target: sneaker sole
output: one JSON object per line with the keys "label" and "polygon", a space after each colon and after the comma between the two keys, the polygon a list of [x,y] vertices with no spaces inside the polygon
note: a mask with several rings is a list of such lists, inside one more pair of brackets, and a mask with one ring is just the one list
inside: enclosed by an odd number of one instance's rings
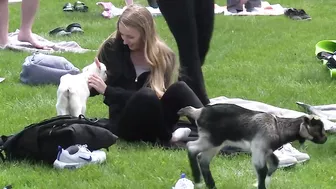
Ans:
{"label": "sneaker sole", "polygon": [[77,169],[81,167],[87,163],[64,163],[58,160],[55,160],[53,164],[54,168],[59,169]]}
{"label": "sneaker sole", "polygon": [[297,164],[298,163],[288,163],[290,164],[286,164],[278,165],[278,168],[284,168],[293,166]]}
{"label": "sneaker sole", "polygon": [[310,159],[305,159],[301,160],[298,160],[298,163],[303,163],[309,160]]}

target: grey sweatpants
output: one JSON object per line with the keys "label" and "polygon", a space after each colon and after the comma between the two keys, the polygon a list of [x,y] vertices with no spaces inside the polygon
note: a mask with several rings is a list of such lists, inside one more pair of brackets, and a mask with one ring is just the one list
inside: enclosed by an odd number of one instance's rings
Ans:
{"label": "grey sweatpants", "polygon": [[243,9],[243,4],[245,4],[245,8],[247,9],[251,9],[257,7],[261,7],[261,0],[227,0],[227,9],[229,10],[234,9],[240,11],[244,10]]}

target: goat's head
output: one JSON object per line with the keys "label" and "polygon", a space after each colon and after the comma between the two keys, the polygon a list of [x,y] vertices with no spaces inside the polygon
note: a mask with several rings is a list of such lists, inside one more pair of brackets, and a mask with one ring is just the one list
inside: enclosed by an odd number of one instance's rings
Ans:
{"label": "goat's head", "polygon": [[106,81],[107,77],[106,70],[107,72],[106,66],[102,63],[97,60],[99,59],[96,59],[92,64],[88,65],[87,66],[83,68],[82,72],[85,72],[91,74],[95,74],[101,78],[105,81]]}
{"label": "goat's head", "polygon": [[317,117],[313,116],[304,116],[303,119],[303,121],[300,126],[300,130],[299,132],[300,136],[306,139],[318,144],[322,144],[326,142],[327,140],[326,132],[325,131],[323,122]]}

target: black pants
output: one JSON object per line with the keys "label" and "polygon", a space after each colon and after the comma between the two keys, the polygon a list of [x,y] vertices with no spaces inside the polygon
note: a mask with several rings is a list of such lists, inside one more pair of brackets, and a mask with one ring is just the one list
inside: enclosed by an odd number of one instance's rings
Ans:
{"label": "black pants", "polygon": [[169,87],[161,99],[158,98],[154,91],[148,88],[144,88],[136,92],[127,103],[123,111],[118,124],[116,134],[121,138],[128,141],[138,141],[140,140],[148,142],[157,142],[157,139],[166,142],[171,139],[174,126],[177,122],[179,118],[177,111],[182,108],[190,105],[198,108],[203,106],[199,99],[187,85],[183,82],[177,82]]}
{"label": "black pants", "polygon": [[[243,11],[243,4],[240,3],[240,0],[227,0],[227,8],[228,10],[232,9],[240,11]],[[245,7],[247,10],[250,9],[258,7],[261,7],[261,0],[249,0],[245,3]]]}
{"label": "black pants", "polygon": [[214,24],[214,0],[157,0],[161,12],[165,19],[176,41],[178,47],[182,71],[180,79],[189,85],[204,105],[210,103],[206,92],[203,75],[201,67],[204,63],[205,58],[208,51],[212,35]]}

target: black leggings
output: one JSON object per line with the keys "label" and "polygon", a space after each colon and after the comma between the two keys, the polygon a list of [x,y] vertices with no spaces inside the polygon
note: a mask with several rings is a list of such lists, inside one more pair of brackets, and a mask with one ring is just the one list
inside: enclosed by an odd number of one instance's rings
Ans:
{"label": "black leggings", "polygon": [[154,91],[148,88],[143,88],[136,92],[129,100],[124,108],[117,127],[117,135],[121,138],[128,141],[138,141],[140,140],[148,142],[157,142],[157,138],[161,141],[166,142],[171,139],[174,125],[176,124],[179,118],[177,111],[182,108],[190,105],[198,108],[203,106],[201,102],[189,87],[183,82],[177,82],[169,87],[160,100]]}
{"label": "black leggings", "polygon": [[210,103],[206,92],[203,75],[201,67],[204,63],[205,58],[208,51],[212,35],[214,24],[214,0],[157,0],[161,12],[165,19],[176,41],[178,47],[182,71],[180,79],[188,84],[193,90],[204,105]]}

